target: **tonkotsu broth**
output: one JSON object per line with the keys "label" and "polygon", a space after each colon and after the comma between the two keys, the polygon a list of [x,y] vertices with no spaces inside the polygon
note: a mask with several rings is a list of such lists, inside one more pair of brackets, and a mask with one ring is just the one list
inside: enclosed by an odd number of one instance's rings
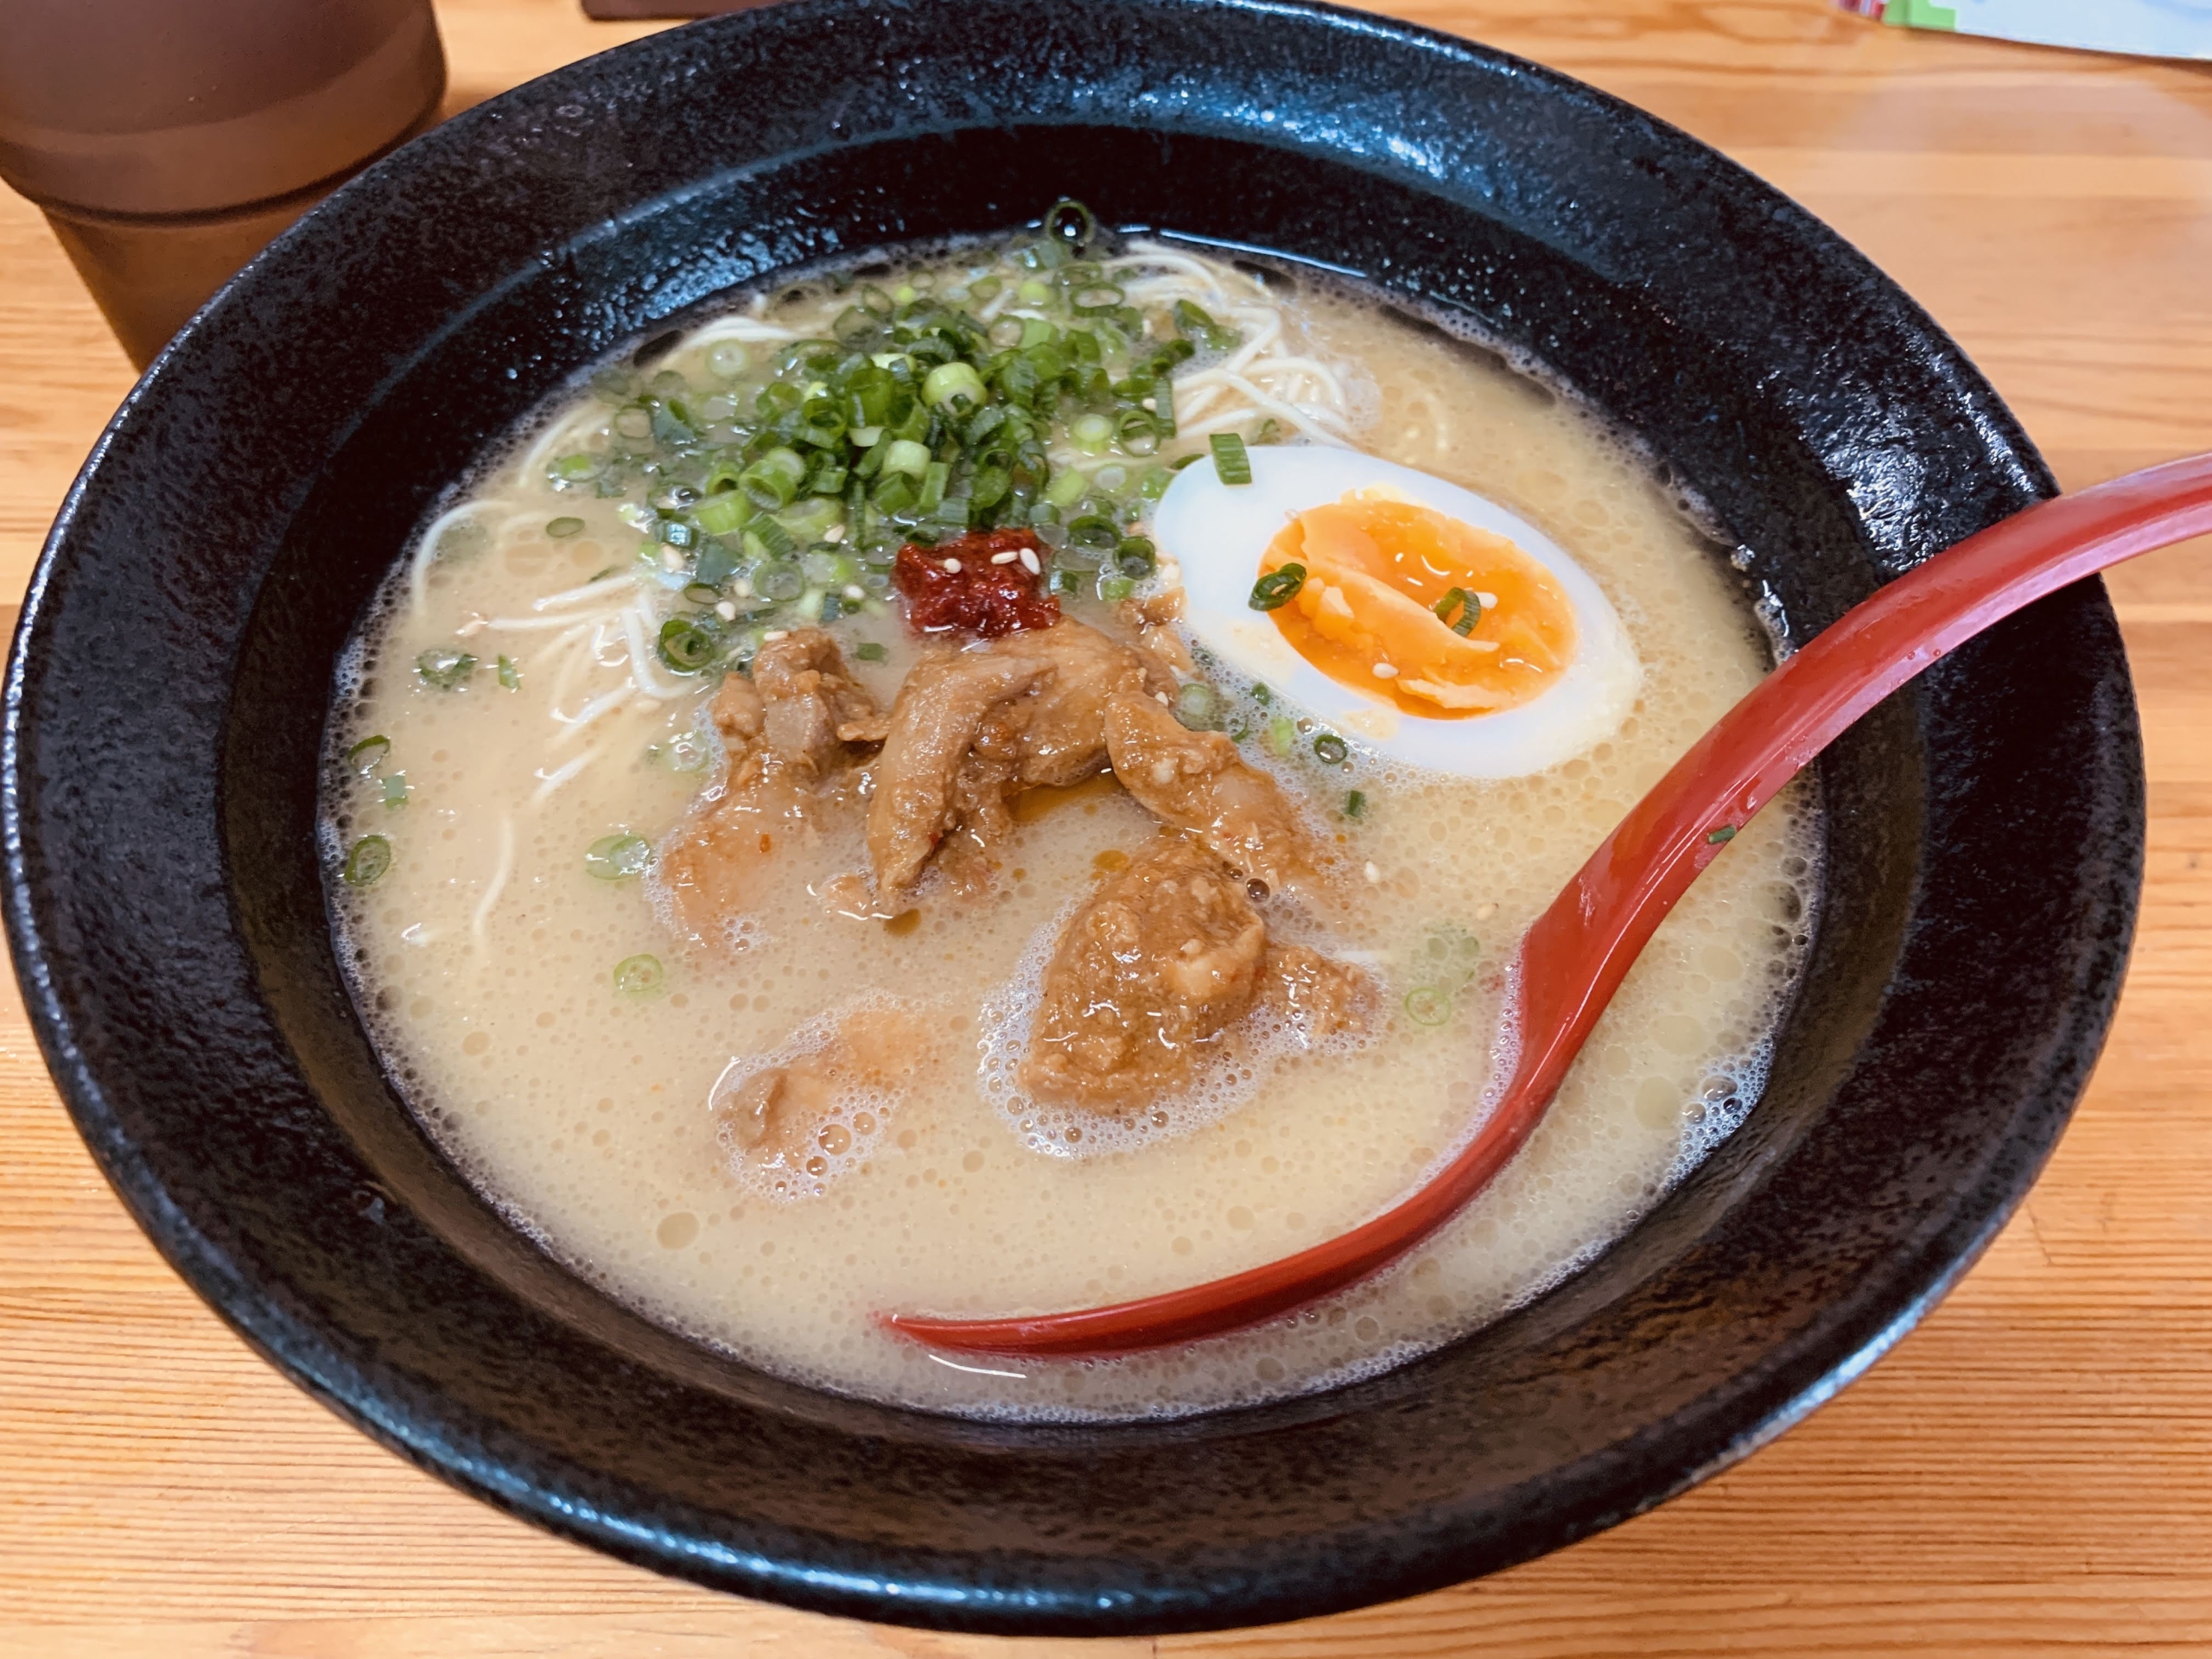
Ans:
{"label": "tonkotsu broth", "polygon": [[[585,850],[620,832],[660,842],[721,765],[703,682],[649,664],[645,690],[616,700],[643,631],[538,625],[606,608],[591,596],[535,607],[637,556],[620,500],[548,485],[548,457],[621,441],[607,405],[570,400],[468,495],[429,556],[403,568],[359,637],[335,715],[325,836],[334,870],[365,834],[389,840],[391,865],[372,886],[331,885],[358,1002],[429,1132],[488,1198],[573,1268],[672,1326],[787,1377],[870,1398],[980,1416],[1058,1420],[1178,1414],[1306,1391],[1381,1370],[1468,1332],[1561,1279],[1624,1231],[1738,1122],[1763,1084],[1768,1043],[1802,957],[1816,887],[1812,809],[1794,795],[1746,828],[1686,898],[1628,979],[1535,1138],[1491,1190],[1404,1264],[1291,1320],[1188,1349],[1111,1363],[1019,1363],[935,1355],[872,1324],[882,1309],[975,1314],[1079,1306],[1173,1288],[1255,1265],[1362,1223],[1427,1176],[1472,1127],[1491,1078],[1499,968],[1534,917],[1668,764],[1762,675],[1770,655],[1732,572],[1636,458],[1540,383],[1338,289],[1277,292],[1290,347],[1352,369],[1341,405],[1357,447],[1468,486],[1518,512],[1565,546],[1611,598],[1643,661],[1643,698],[1615,738],[1544,775],[1492,784],[1413,773],[1354,744],[1345,768],[1245,742],[1348,859],[1350,918],[1315,926],[1279,900],[1263,906],[1271,929],[1366,964],[1382,986],[1377,1027],[1305,1053],[1289,1040],[1238,1077],[1126,1121],[1008,1104],[1001,1084],[1059,921],[1112,861],[1160,832],[1148,814],[1109,784],[1089,786],[1020,828],[988,895],[963,901],[933,877],[895,925],[835,913],[828,880],[868,867],[857,827],[836,834],[746,920],[734,951],[679,948],[641,881],[588,874]],[[720,1138],[709,1094],[734,1058],[804,1049],[837,1014],[861,1007],[902,1011],[878,1090],[849,1102],[813,1172],[760,1171]],[[886,648],[855,670],[887,708],[913,653],[896,608],[866,579],[838,638]],[[994,264],[990,254],[936,257],[876,281],[962,291]],[[848,301],[815,287],[745,315],[817,334]],[[715,387],[712,327],[649,367]],[[481,661],[458,690],[423,683],[417,654],[459,647]],[[1454,991],[1444,1024],[1417,1023],[1403,999],[1438,983]],[[664,971],[652,989],[619,989],[616,967],[651,955]],[[1259,719],[1243,688],[1223,684],[1230,708]],[[1084,598],[1068,613],[1110,626]]]}

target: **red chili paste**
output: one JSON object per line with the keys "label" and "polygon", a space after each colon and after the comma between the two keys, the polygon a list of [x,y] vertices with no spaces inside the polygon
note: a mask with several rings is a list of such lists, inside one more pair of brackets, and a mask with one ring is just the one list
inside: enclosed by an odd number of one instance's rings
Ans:
{"label": "red chili paste", "polygon": [[[1058,601],[1045,591],[1041,569],[1047,555],[1038,537],[1026,528],[968,532],[929,549],[908,543],[897,555],[893,581],[906,599],[909,626],[924,633],[962,630],[996,638],[1014,631],[1052,626],[1059,618]],[[1033,570],[1020,556],[1027,552],[1039,569]]]}

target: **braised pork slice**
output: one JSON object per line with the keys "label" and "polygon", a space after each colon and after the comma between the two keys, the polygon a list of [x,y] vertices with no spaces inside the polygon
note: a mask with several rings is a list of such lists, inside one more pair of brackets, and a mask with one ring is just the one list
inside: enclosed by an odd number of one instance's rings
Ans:
{"label": "braised pork slice", "polygon": [[925,657],[907,675],[890,715],[869,809],[868,846],[880,891],[890,893],[912,886],[941,842],[957,834],[979,849],[1000,837],[1007,827],[1005,800],[1026,787],[1071,785],[1108,769],[1103,711],[1116,696],[1143,694],[1147,669],[1138,653],[1083,624],[1065,619],[1051,627],[1022,631]]}
{"label": "braised pork slice", "polygon": [[866,689],[850,673],[831,635],[810,627],[763,644],[752,663],[752,675],[727,675],[712,704],[711,716],[729,757],[724,779],[668,840],[656,861],[653,884],[666,897],[681,929],[696,938],[711,939],[747,909],[780,844],[824,813],[844,809],[853,799],[851,767],[882,734],[885,721]]}
{"label": "braised pork slice", "polygon": [[715,720],[728,741],[738,734],[767,765],[807,768],[817,776],[854,759],[849,746],[881,742],[886,725],[869,693],[850,673],[832,636],[820,628],[800,628],[762,643],[752,662],[750,681],[739,675],[728,676],[715,707]]}
{"label": "braised pork slice", "polygon": [[1110,700],[1104,713],[1106,741],[1115,773],[1131,795],[1166,824],[1194,833],[1232,868],[1278,890],[1310,881],[1314,862],[1291,804],[1273,779],[1241,760],[1232,742],[1220,734],[1187,730],[1165,706],[1145,696],[1119,695]]}
{"label": "braised pork slice", "polygon": [[1263,972],[1262,998],[1307,1044],[1341,1033],[1363,1033],[1370,1028],[1375,1004],[1375,982],[1360,969],[1325,956],[1307,946],[1270,944]]}
{"label": "braised pork slice", "polygon": [[902,1008],[864,1008],[847,1014],[804,1051],[749,1071],[728,1071],[712,1090],[708,1103],[727,1154],[759,1168],[819,1176],[824,1160],[836,1157],[877,1131],[884,1117],[916,1090],[923,1073],[941,1058],[943,1045],[929,1025],[916,1014]]}
{"label": "braised pork slice", "polygon": [[1185,1082],[1201,1052],[1250,1008],[1259,991],[1268,932],[1239,880],[1219,859],[1196,842],[1180,837],[1155,842],[1100,888],[1071,920],[1047,969],[1022,1080],[1040,1098],[1114,1111],[1136,1107]]}

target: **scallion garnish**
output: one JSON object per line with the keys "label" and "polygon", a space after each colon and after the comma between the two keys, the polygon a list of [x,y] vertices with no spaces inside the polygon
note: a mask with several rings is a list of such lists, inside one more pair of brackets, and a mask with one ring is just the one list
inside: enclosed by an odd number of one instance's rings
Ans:
{"label": "scallion garnish", "polygon": [[346,753],[346,763],[364,778],[372,777],[389,757],[391,747],[390,740],[382,734],[373,734],[353,745]]}
{"label": "scallion garnish", "polygon": [[855,645],[854,655],[857,660],[879,663],[887,660],[887,648],[880,642],[865,641]]}
{"label": "scallion garnish", "polygon": [[656,641],[656,655],[674,672],[689,675],[700,672],[713,661],[718,645],[715,636],[690,617],[677,616],[663,622]]}
{"label": "scallion garnish", "polygon": [[1215,729],[1220,722],[1220,701],[1213,688],[1203,682],[1192,681],[1179,687],[1174,699],[1173,712],[1179,723],[1190,730],[1204,731]]}
{"label": "scallion garnish", "polygon": [[1434,614],[1462,638],[1469,636],[1482,618],[1482,607],[1477,597],[1462,588],[1454,585],[1432,608]]}
{"label": "scallion garnish", "polygon": [[1043,217],[1041,227],[1046,236],[1066,250],[1079,256],[1088,248],[1097,231],[1096,218],[1084,204],[1072,199],[1063,199],[1054,204]]}
{"label": "scallion garnish", "polygon": [[353,845],[341,869],[342,878],[351,886],[362,888],[372,885],[388,871],[394,859],[391,843],[383,836],[372,835],[362,837]]}
{"label": "scallion garnish", "polygon": [[651,866],[652,855],[650,843],[638,835],[620,831],[594,842],[586,851],[583,861],[587,873],[599,879],[611,881],[641,874]]}
{"label": "scallion garnish", "polygon": [[1707,838],[1709,844],[1723,844],[1732,840],[1738,834],[1738,827],[1731,825],[1724,825],[1710,833]]}
{"label": "scallion garnish", "polygon": [[1275,610],[1290,602],[1301,591],[1306,577],[1306,571],[1301,564],[1294,562],[1286,563],[1262,576],[1255,582],[1248,602],[1250,608],[1264,612]]}
{"label": "scallion garnish", "polygon": [[1363,818],[1368,799],[1361,790],[1352,790],[1347,793],[1344,812],[1347,817],[1356,821]]}
{"label": "scallion garnish", "polygon": [[1211,435],[1209,442],[1217,477],[1224,486],[1249,486],[1252,481],[1250,461],[1242,438],[1236,434],[1225,432]]}
{"label": "scallion garnish", "polygon": [[388,809],[400,808],[406,805],[412,790],[404,772],[389,775],[382,779],[384,803]]}
{"label": "scallion garnish", "polygon": [[1313,747],[1317,757],[1326,765],[1336,766],[1344,764],[1349,757],[1349,745],[1339,736],[1332,733],[1323,733],[1314,739]]}
{"label": "scallion garnish", "polygon": [[664,969],[658,958],[650,954],[639,954],[624,959],[614,966],[612,976],[616,990],[629,995],[644,995],[658,988],[664,980]]}
{"label": "scallion garnish", "polygon": [[501,653],[498,658],[497,672],[499,682],[504,688],[512,691],[518,690],[520,683],[519,669],[512,658]]}
{"label": "scallion garnish", "polygon": [[1408,1016],[1420,1025],[1433,1027],[1445,1023],[1451,1015],[1452,1000],[1448,993],[1437,986],[1418,986],[1406,995],[1403,1006]]}
{"label": "scallion garnish", "polygon": [[454,690],[462,686],[478,666],[479,659],[470,653],[452,646],[438,646],[425,650],[417,656],[416,667],[417,675],[426,684],[442,690]]}

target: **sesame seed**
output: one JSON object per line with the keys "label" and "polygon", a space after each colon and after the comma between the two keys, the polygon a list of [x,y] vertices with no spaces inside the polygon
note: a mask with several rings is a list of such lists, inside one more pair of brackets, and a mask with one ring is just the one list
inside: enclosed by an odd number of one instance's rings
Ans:
{"label": "sesame seed", "polygon": [[1498,906],[1495,902],[1488,902],[1478,907],[1475,912],[1475,919],[1479,922],[1487,920],[1497,912]]}
{"label": "sesame seed", "polygon": [[1167,704],[1172,701],[1166,692],[1155,692],[1154,695],[1156,701],[1162,704]]}
{"label": "sesame seed", "polygon": [[734,620],[738,613],[736,606],[728,601],[723,601],[717,603],[715,607],[716,613],[728,622]]}
{"label": "sesame seed", "polygon": [[671,571],[680,570],[683,565],[683,556],[676,549],[671,547],[662,550],[661,560],[666,569]]}
{"label": "sesame seed", "polygon": [[1400,671],[1395,666],[1386,662],[1378,662],[1371,665],[1371,672],[1375,677],[1386,680],[1391,679],[1398,677]]}
{"label": "sesame seed", "polygon": [[751,598],[753,594],[753,585],[747,578],[740,577],[732,583],[731,591],[736,598]]}
{"label": "sesame seed", "polygon": [[841,524],[832,526],[823,532],[823,539],[832,543],[842,543],[845,538],[847,533],[846,527]]}
{"label": "sesame seed", "polygon": [[1474,595],[1478,603],[1486,610],[1496,608],[1499,602],[1496,594],[1487,592],[1477,591]]}
{"label": "sesame seed", "polygon": [[995,566],[1014,563],[1019,556],[1018,552],[1010,550],[998,553],[992,556],[991,563]]}
{"label": "sesame seed", "polygon": [[779,641],[788,638],[790,633],[789,630],[778,629],[766,631],[762,636],[763,644]]}
{"label": "sesame seed", "polygon": [[1382,879],[1382,874],[1376,863],[1370,861],[1364,865],[1363,874],[1366,880],[1370,885],[1380,885]]}
{"label": "sesame seed", "polygon": [[1020,561],[1025,569],[1032,575],[1041,575],[1041,566],[1035,551],[1025,548],[1020,550],[1019,555]]}
{"label": "sesame seed", "polygon": [[960,574],[963,569],[962,562],[958,558],[948,557],[942,561],[943,568],[947,574]]}
{"label": "sesame seed", "polygon": [[847,584],[842,591],[843,598],[856,602],[860,601],[865,598],[865,590],[857,584]]}

